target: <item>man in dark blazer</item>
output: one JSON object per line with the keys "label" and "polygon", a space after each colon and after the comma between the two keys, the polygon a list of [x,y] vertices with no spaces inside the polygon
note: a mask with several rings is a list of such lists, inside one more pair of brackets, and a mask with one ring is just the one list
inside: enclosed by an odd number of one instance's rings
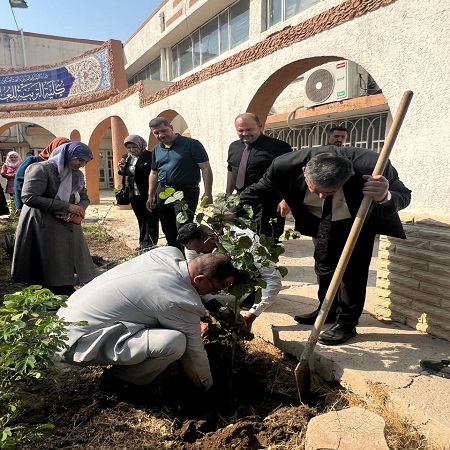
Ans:
{"label": "man in dark blazer", "polygon": [[[315,239],[315,268],[319,285],[318,297],[321,304],[325,295],[364,195],[372,197],[374,202],[370,210],[327,318],[327,322],[335,322],[331,328],[320,335],[319,342],[328,345],[342,344],[356,335],[356,327],[364,306],[369,268],[375,237],[378,233],[405,239],[405,234],[397,212],[410,204],[411,192],[399,179],[398,174],[389,161],[382,176],[371,177],[378,158],[376,153],[366,149],[348,147],[326,146],[298,151],[277,158],[258,182],[250,186],[240,194],[240,205],[232,211],[239,216],[245,214],[242,205],[247,204],[254,206],[269,192],[276,190],[285,200],[289,206],[295,220],[295,229]],[[326,232],[326,255],[319,251],[318,229],[321,229],[320,246],[323,250],[324,203],[330,204],[331,216],[330,226]],[[314,323],[321,305],[313,313],[294,317],[299,323],[310,324]]]}
{"label": "man in dark blazer", "polygon": [[[263,134],[263,125],[257,115],[252,113],[244,113],[236,117],[235,126],[239,139],[231,143],[228,150],[227,167],[227,179],[226,194],[231,196],[236,189],[238,195],[248,186],[258,181],[264,174],[274,159],[281,155],[292,152],[291,146],[285,142]],[[254,205],[254,217],[257,224],[257,233],[271,236],[277,240],[283,232],[285,223],[285,213],[283,216],[283,210],[286,206],[277,192],[273,191],[260,200],[259,205]]]}

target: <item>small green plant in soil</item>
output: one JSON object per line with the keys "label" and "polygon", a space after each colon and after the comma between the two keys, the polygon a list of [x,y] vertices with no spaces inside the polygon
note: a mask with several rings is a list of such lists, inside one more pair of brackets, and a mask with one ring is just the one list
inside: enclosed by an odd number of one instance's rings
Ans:
{"label": "small green plant in soil", "polygon": [[107,229],[107,217],[110,211],[114,204],[112,203],[102,218],[100,216],[98,208],[93,208],[93,212],[98,216],[95,220],[95,223],[87,224],[83,223],[83,230],[90,235],[100,243],[107,243],[109,239],[109,235]]}
{"label": "small green plant in soil", "polygon": [[54,363],[53,358],[58,351],[66,346],[65,323],[55,314],[50,311],[65,305],[66,296],[56,296],[52,292],[37,285],[26,287],[23,291],[5,295],[3,303],[0,309],[0,449],[7,449],[14,448],[20,443],[32,442],[42,438],[53,427],[50,423],[40,424],[31,424],[26,421],[22,422],[21,417],[27,407],[26,403],[27,393],[38,380],[47,380],[54,381],[58,379],[59,372]]}

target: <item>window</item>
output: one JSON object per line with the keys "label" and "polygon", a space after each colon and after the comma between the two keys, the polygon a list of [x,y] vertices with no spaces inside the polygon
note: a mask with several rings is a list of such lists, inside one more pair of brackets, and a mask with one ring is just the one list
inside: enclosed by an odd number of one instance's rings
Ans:
{"label": "window", "polygon": [[329,122],[330,121],[298,125],[294,128],[285,127],[273,128],[266,127],[264,133],[269,136],[288,142],[293,148],[297,149],[327,145],[327,132],[330,127],[339,125],[346,127],[349,131],[346,145],[350,146],[367,148],[379,153],[385,141],[386,131],[387,112],[382,112],[377,114],[365,115]]}
{"label": "window", "polygon": [[219,55],[219,34],[218,19],[216,18],[211,21],[202,27],[200,31],[201,35],[201,61],[204,63]]}
{"label": "window", "polygon": [[176,78],[200,65],[205,63],[225,52],[248,40],[249,36],[249,0],[241,0],[225,10],[198,29],[172,48],[173,62],[172,69],[172,77]]}
{"label": "window", "polygon": [[161,64],[160,57],[149,64],[131,78],[128,82],[129,86],[134,84],[141,80],[161,80]]}
{"label": "window", "polygon": [[233,48],[249,39],[249,1],[242,1],[230,7],[230,40],[231,48]]}
{"label": "window", "polygon": [[268,8],[268,26],[270,27],[278,23],[286,20],[300,13],[308,8],[313,5],[319,2],[321,0],[267,0]]}
{"label": "window", "polygon": [[228,13],[228,9],[226,12],[221,14],[219,17],[219,21],[220,43],[220,51],[221,53],[229,49],[229,28]]}

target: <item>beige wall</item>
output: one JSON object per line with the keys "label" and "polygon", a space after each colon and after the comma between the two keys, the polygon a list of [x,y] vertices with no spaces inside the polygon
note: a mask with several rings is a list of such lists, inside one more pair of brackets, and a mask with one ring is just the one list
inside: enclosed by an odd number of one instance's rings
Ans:
{"label": "beige wall", "polygon": [[[27,62],[27,66],[36,66],[59,63],[97,47],[103,43],[101,41],[79,40],[67,38],[42,35],[24,32],[25,54]],[[0,30],[0,69],[19,67],[24,67],[24,56],[21,36],[19,32],[11,30]]]}

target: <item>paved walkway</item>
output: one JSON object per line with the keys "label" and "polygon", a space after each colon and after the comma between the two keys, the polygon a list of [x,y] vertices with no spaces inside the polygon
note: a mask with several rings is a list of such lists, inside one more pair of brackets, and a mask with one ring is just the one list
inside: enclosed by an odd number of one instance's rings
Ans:
{"label": "paved walkway", "polygon": [[[397,323],[382,323],[371,315],[376,295],[375,290],[377,259],[374,255],[371,266],[365,309],[357,329],[358,336],[345,345],[332,347],[317,344],[310,367],[322,378],[329,381],[336,381],[364,398],[369,392],[372,384],[386,385],[393,406],[434,443],[450,450],[450,380],[421,373],[419,363],[420,359],[448,359],[450,355],[450,342],[417,331]],[[275,303],[254,322],[253,329],[255,335],[275,344],[278,348],[299,358],[312,327],[297,324],[292,317],[297,314],[309,312],[315,309],[317,287],[313,269],[313,251],[311,239],[303,236],[300,240],[286,242],[286,251],[279,263],[290,270],[283,282],[283,288]],[[132,211],[112,205],[114,200],[111,192],[102,191],[100,205],[92,205],[88,210],[87,221],[105,217],[111,230],[126,241],[131,249],[137,246],[137,222]],[[163,235],[159,244],[164,245]]]}

